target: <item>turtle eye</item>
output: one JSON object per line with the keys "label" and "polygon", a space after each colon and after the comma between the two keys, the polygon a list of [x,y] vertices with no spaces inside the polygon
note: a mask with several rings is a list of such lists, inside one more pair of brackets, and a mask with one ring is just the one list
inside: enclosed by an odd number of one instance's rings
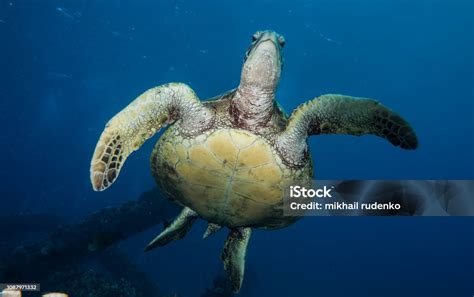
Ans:
{"label": "turtle eye", "polygon": [[259,38],[260,34],[260,32],[257,32],[253,34],[252,38],[252,42],[254,42]]}
{"label": "turtle eye", "polygon": [[285,38],[283,36],[279,36],[278,38],[278,42],[281,47],[284,47],[285,43]]}

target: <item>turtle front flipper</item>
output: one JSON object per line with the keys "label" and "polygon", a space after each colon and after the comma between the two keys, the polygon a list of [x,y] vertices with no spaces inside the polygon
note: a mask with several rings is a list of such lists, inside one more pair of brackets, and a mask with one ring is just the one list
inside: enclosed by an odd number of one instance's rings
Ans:
{"label": "turtle front flipper", "polygon": [[184,134],[192,134],[206,129],[211,125],[213,118],[212,112],[201,103],[191,88],[183,83],[172,83],[153,88],[142,94],[116,115],[108,122],[97,144],[91,161],[90,174],[93,190],[100,191],[107,189],[116,179],[127,157],[147,140],[160,130],[163,126],[176,120],[181,119],[180,127]]}
{"label": "turtle front flipper", "polygon": [[187,207],[185,207],[175,220],[168,226],[155,238],[145,247],[145,251],[148,251],[158,246],[164,246],[172,241],[180,239],[184,237],[190,229],[198,217],[197,213]]}
{"label": "turtle front flipper", "polygon": [[385,138],[395,146],[399,146],[404,149],[415,149],[418,145],[416,134],[407,121],[391,110],[372,99],[359,98],[341,95],[334,95],[330,94],[321,96],[301,105],[293,112],[288,121],[286,129],[277,139],[277,146],[280,153],[284,156],[285,160],[297,166],[304,164],[307,151],[306,139],[309,135],[330,134],[345,134],[358,136],[366,134],[371,134]]}
{"label": "turtle front flipper", "polygon": [[235,294],[239,292],[243,282],[245,266],[245,260],[248,243],[251,235],[251,228],[239,228],[237,229],[232,229],[229,234],[227,239],[222,253],[221,258],[224,264],[224,268],[228,274],[231,282],[232,289]]}

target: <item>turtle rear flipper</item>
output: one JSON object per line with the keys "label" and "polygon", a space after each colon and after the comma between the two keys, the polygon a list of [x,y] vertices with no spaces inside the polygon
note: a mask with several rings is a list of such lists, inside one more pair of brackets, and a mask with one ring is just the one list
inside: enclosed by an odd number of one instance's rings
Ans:
{"label": "turtle rear flipper", "polygon": [[228,274],[231,282],[232,289],[235,294],[239,292],[243,282],[245,266],[245,258],[248,244],[251,234],[251,228],[239,228],[237,229],[232,229],[228,236],[222,253],[221,258],[224,264],[224,268]]}
{"label": "turtle rear flipper", "polygon": [[205,239],[212,235],[213,234],[219,231],[219,230],[223,227],[219,225],[214,223],[209,223],[207,228],[204,234],[203,235],[203,239]]}
{"label": "turtle rear flipper", "polygon": [[184,237],[190,229],[198,217],[198,214],[189,208],[185,207],[175,220],[170,224],[155,238],[145,247],[145,251],[148,251],[158,246],[164,246],[172,241],[180,239]]}
{"label": "turtle rear flipper", "polygon": [[399,146],[404,149],[415,149],[419,144],[415,133],[409,123],[400,116],[375,100],[341,95],[334,95],[330,94],[321,96],[301,105],[294,110],[288,121],[286,129],[277,139],[277,145],[278,149],[289,163],[300,165],[306,162],[307,147],[306,140],[309,135],[332,134],[345,134],[358,136],[370,134],[385,138],[395,146]]}
{"label": "turtle rear flipper", "polygon": [[91,161],[90,174],[93,190],[100,191],[107,189],[117,178],[125,160],[132,152],[137,150],[144,142],[155,134],[165,125],[181,118],[180,128],[186,133],[191,135],[207,129],[212,122],[213,113],[200,102],[196,95],[190,87],[181,83],[173,83],[150,89],[141,95],[111,119],[106,125],[97,144]]}

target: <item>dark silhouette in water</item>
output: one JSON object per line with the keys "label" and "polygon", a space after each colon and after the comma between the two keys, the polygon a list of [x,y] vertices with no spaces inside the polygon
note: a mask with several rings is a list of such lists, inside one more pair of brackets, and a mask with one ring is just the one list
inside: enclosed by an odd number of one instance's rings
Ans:
{"label": "dark silhouette in water", "polygon": [[[155,188],[142,194],[138,200],[133,202],[128,202],[116,208],[107,208],[91,215],[75,225],[63,226],[56,230],[46,239],[27,246],[14,246],[14,241],[3,241],[10,244],[3,249],[10,249],[10,252],[2,252],[3,258],[0,263],[0,279],[10,281],[22,281],[41,282],[42,293],[50,291],[64,291],[72,296],[81,297],[106,297],[110,296],[145,297],[176,296],[161,293],[159,288],[129,257],[113,245],[158,224],[178,213],[178,207],[162,196],[158,190]],[[57,217],[45,215],[19,215],[2,218],[2,226],[17,226],[16,233],[37,232],[47,232],[54,229],[60,221]],[[207,289],[203,296],[207,297],[216,296],[223,297],[232,295],[228,280],[218,275],[211,288]],[[90,270],[83,271],[74,267],[84,262],[89,258],[93,259],[108,272],[107,277],[101,273]],[[35,222],[34,229],[25,224],[20,229],[21,221]],[[30,294],[32,296],[42,296],[39,292]]]}
{"label": "dark silhouette in water", "polygon": [[137,201],[129,202],[115,208],[107,208],[91,215],[76,225],[63,226],[54,232],[46,239],[28,246],[19,246],[5,256],[0,265],[0,278],[12,281],[38,281],[38,276],[47,275],[56,270],[70,267],[88,257],[101,255],[106,266],[112,266],[108,253],[100,254],[104,250],[120,241],[160,223],[164,220],[175,215],[178,211],[177,207],[166,199],[162,198],[156,189],[143,193]]}

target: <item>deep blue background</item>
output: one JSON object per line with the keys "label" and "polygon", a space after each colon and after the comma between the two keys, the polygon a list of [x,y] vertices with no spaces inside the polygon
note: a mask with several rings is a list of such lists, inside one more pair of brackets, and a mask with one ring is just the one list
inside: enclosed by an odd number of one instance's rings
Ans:
{"label": "deep blue background", "polygon": [[[149,141],[128,160],[116,184],[105,193],[93,193],[89,181],[89,162],[96,142],[107,120],[144,90],[171,81],[187,82],[203,100],[238,85],[243,56],[254,30],[272,29],[286,36],[285,63],[278,98],[287,111],[320,94],[337,93],[376,98],[408,119],[417,132],[421,144],[417,151],[402,151],[375,137],[325,136],[310,139],[317,177],[323,179],[474,179],[474,5],[472,0],[403,0],[223,1],[30,1],[0,0],[0,102],[1,184],[2,214],[23,211],[52,212],[74,221],[103,207],[132,199],[153,185],[148,160],[154,141]],[[243,294],[250,296],[472,296],[474,292],[474,220],[469,218],[318,218],[310,217],[284,230],[274,232],[256,231],[249,246],[247,273]],[[199,240],[205,226],[200,222],[187,238],[153,253],[143,254],[141,249],[160,227],[129,242],[127,247],[165,290],[178,291],[185,296],[197,296],[221,267],[219,255],[226,232],[206,241]]]}

